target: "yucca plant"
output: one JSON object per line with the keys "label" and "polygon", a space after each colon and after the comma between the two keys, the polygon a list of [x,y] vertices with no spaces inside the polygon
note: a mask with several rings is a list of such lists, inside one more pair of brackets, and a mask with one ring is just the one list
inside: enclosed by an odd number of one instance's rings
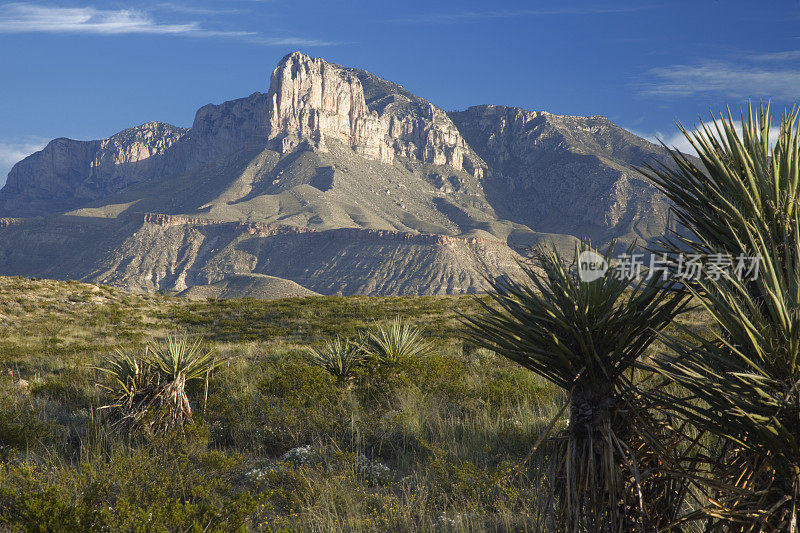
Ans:
{"label": "yucca plant", "polygon": [[152,364],[159,372],[161,385],[154,399],[158,409],[158,426],[165,430],[182,425],[192,419],[192,411],[186,389],[188,382],[204,378],[208,382],[210,372],[221,363],[215,359],[213,350],[204,349],[202,339],[192,340],[184,335],[168,337],[161,342],[151,346]]}
{"label": "yucca plant", "polygon": [[798,141],[797,110],[783,114],[777,143],[771,149],[769,107],[761,106],[757,121],[751,108],[741,124],[742,134],[737,133],[732,116],[721,117],[714,128],[704,126],[697,134],[682,130],[698,152],[702,167],[674,152],[675,169],[649,167],[648,173],[672,201],[679,220],[689,231],[664,243],[676,250],[760,256],[760,272],[754,279],[731,275],[716,280],[705,276],[686,287],[708,310],[719,329],[711,341],[687,332],[690,338],[664,337],[675,355],[659,358],[655,367],[687,390],[689,396],[664,398],[664,403],[699,427],[722,440],[721,451],[707,457],[708,473],[695,475],[707,487],[708,501],[702,512],[707,518],[707,529],[725,531],[796,531],[800,493],[800,206],[800,145]]}
{"label": "yucca plant", "polygon": [[712,125],[702,124],[698,131],[692,132],[679,125],[680,130],[696,152],[701,164],[697,165],[693,159],[676,150],[671,151],[672,167],[665,164],[647,165],[641,170],[670,200],[680,227],[663,241],[667,248],[676,251],[695,251],[702,254],[723,252],[735,255],[752,251],[742,248],[748,243],[750,227],[764,235],[781,235],[800,206],[800,156],[798,149],[798,108],[783,114],[777,141],[772,150],[770,139],[771,116],[769,104],[760,106],[757,118],[751,106],[746,116],[741,117],[741,136],[737,131],[736,124],[729,109],[725,118],[721,113]]}
{"label": "yucca plant", "polygon": [[[661,330],[679,314],[686,304],[686,298],[656,276],[640,279],[631,286],[629,279],[609,273],[595,281],[584,283],[554,248],[539,248],[535,254],[536,265],[522,264],[526,281],[503,279],[491,281],[490,303],[480,301],[484,311],[479,316],[465,317],[465,331],[471,342],[500,354],[543,377],[568,394],[569,426],[555,437],[556,450],[551,479],[556,518],[548,527],[563,531],[610,531],[653,530],[668,520],[653,513],[649,506],[654,488],[650,482],[651,468],[638,462],[642,442],[658,432],[654,418],[642,407],[633,382],[633,365],[646,351]],[[604,254],[607,264],[612,262],[613,243]],[[576,255],[591,248],[585,243],[575,249]]]}
{"label": "yucca plant", "polygon": [[186,336],[169,336],[164,341],[146,347],[142,358],[120,350],[115,357],[101,366],[96,368],[111,378],[111,385],[100,385],[113,394],[113,401],[102,408],[116,409],[120,416],[119,422],[126,425],[139,424],[150,430],[165,431],[182,425],[191,419],[192,412],[186,389],[190,381],[206,378],[206,387],[210,373],[220,362],[215,360],[212,351],[203,349],[202,339],[192,341]]}
{"label": "yucca plant", "polygon": [[[665,342],[677,355],[661,357],[656,368],[689,391],[689,397],[669,399],[670,405],[698,427],[725,440],[728,444],[723,453],[711,460],[709,504],[705,511],[717,529],[725,531],[796,531],[800,493],[800,333],[800,216],[795,215],[789,236],[781,243],[765,242],[753,227],[749,247],[762,257],[763,274],[755,283],[733,277],[721,280],[705,279],[688,288],[708,310],[719,329],[710,341],[689,331],[689,339],[666,336]],[[782,265],[774,260],[778,255],[785,261]],[[793,252],[777,249],[787,245]]]}
{"label": "yucca plant", "polygon": [[329,373],[341,383],[350,384],[355,376],[356,369],[364,362],[364,354],[361,344],[337,336],[336,338],[328,342],[321,348],[309,348],[308,353],[308,360],[309,364],[320,367]]}
{"label": "yucca plant", "polygon": [[378,326],[367,334],[363,341],[363,348],[368,355],[374,357],[382,364],[395,365],[402,360],[425,355],[430,351],[431,345],[422,335],[422,330],[404,321],[400,317],[396,317],[390,324]]}
{"label": "yucca plant", "polygon": [[100,371],[111,379],[111,385],[100,383],[101,387],[113,395],[112,403],[102,406],[101,409],[114,409],[118,411],[120,417],[117,423],[122,424],[137,422],[144,413],[158,384],[158,375],[148,359],[148,352],[141,358],[127,352],[117,350],[115,357],[107,361],[101,366],[94,368]]}

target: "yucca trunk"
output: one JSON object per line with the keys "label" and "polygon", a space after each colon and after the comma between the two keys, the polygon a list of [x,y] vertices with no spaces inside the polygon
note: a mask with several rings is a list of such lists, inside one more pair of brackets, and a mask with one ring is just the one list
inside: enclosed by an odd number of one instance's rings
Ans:
{"label": "yucca trunk", "polygon": [[618,401],[615,394],[606,387],[595,386],[576,388],[572,393],[570,405],[570,431],[576,437],[594,434],[603,425],[603,421],[611,418],[616,409]]}
{"label": "yucca trunk", "polygon": [[163,426],[166,429],[182,426],[185,422],[190,422],[192,417],[192,412],[189,400],[185,390],[186,384],[185,376],[180,374],[165,385],[159,397],[160,403],[159,407],[160,415],[164,421]]}
{"label": "yucca trunk", "polygon": [[[615,399],[599,391],[589,390],[574,393],[570,403],[569,424],[569,435],[565,455],[573,457],[567,479],[568,483],[567,494],[571,501],[569,514],[572,518],[574,531],[588,530],[602,532],[626,531],[632,526],[642,527],[640,520],[642,511],[641,503],[627,497],[626,488],[636,484],[635,477],[629,467],[632,458],[625,455],[619,443],[625,440],[625,429],[621,427]],[[585,517],[582,524],[578,517]]]}

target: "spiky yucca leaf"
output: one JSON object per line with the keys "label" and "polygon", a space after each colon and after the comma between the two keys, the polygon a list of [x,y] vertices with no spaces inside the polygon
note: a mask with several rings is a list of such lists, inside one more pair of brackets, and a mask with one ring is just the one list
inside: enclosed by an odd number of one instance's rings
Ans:
{"label": "spiky yucca leaf", "polygon": [[136,356],[118,349],[115,357],[105,362],[102,366],[91,367],[100,371],[109,376],[112,380],[112,386],[100,384],[101,387],[112,392],[121,392],[123,397],[129,396],[141,389],[147,384],[141,381],[145,374],[145,370],[149,364],[143,359],[137,358]]}
{"label": "spiky yucca leaf", "polygon": [[167,337],[159,343],[151,344],[149,348],[152,354],[152,362],[159,370],[164,380],[172,381],[182,378],[186,381],[204,377],[207,372],[219,364],[215,362],[213,350],[205,350],[202,339],[191,340],[188,336],[180,335]]}
{"label": "spiky yucca leaf", "polygon": [[[658,277],[642,278],[633,288],[627,279],[609,274],[593,282],[582,282],[554,248],[540,248],[535,255],[543,275],[531,265],[522,265],[527,278],[525,282],[506,279],[492,281],[491,304],[482,303],[483,314],[465,318],[466,335],[476,344],[511,359],[565,390],[570,402],[569,429],[556,439],[560,444],[552,474],[556,521],[550,526],[565,531],[625,531],[658,527],[673,518],[666,510],[658,517],[649,512],[652,493],[658,492],[645,476],[637,458],[643,439],[655,433],[652,417],[643,411],[629,377],[633,364],[655,340],[657,332],[670,323],[686,304],[686,298],[680,292],[670,291]],[[612,263],[613,243],[605,253],[606,262]],[[575,250],[576,257],[590,247],[585,243]]]}
{"label": "spiky yucca leaf", "polygon": [[364,344],[365,351],[376,358],[382,363],[392,365],[401,360],[425,355],[430,351],[431,347],[429,342],[422,337],[422,331],[397,316],[389,325],[377,326],[374,330],[369,332]]}
{"label": "spiky yucca leaf", "polygon": [[784,114],[774,150],[769,139],[770,119],[768,106],[761,106],[757,121],[751,108],[738,134],[730,112],[712,127],[704,126],[700,133],[683,132],[698,152],[703,167],[697,166],[681,154],[673,154],[676,169],[650,168],[648,173],[674,204],[675,213],[691,233],[664,242],[669,247],[706,253],[726,252],[732,255],[744,254],[761,257],[761,272],[757,279],[704,279],[687,287],[709,310],[720,330],[712,341],[696,336],[690,341],[669,336],[666,341],[678,356],[662,358],[656,367],[691,393],[689,398],[667,397],[664,404],[728,443],[717,458],[710,457],[711,476],[704,479],[709,488],[709,502],[705,511],[711,522],[708,527],[728,531],[796,531],[800,467],[800,407],[798,352],[800,335],[800,147],[797,124],[798,109]]}
{"label": "spiky yucca leaf", "polygon": [[761,105],[757,118],[750,106],[746,118],[742,115],[740,136],[729,109],[726,117],[721,114],[712,125],[702,124],[698,132],[689,132],[680,124],[680,129],[698,155],[701,166],[677,150],[671,151],[673,167],[662,164],[645,166],[642,170],[674,204],[673,212],[682,226],[690,231],[690,235],[674,235],[664,241],[668,249],[679,250],[689,249],[705,254],[723,251],[734,255],[749,251],[740,248],[747,240],[748,224],[754,225],[754,229],[764,235],[780,234],[800,207],[800,155],[796,125],[800,108],[783,114],[776,146],[771,150],[770,133],[771,122],[769,105]]}
{"label": "spiky yucca leaf", "polygon": [[[665,291],[666,286],[657,276],[641,278],[633,288],[628,280],[610,273],[593,282],[582,282],[554,248],[541,248],[535,255],[544,273],[544,277],[531,265],[522,265],[528,282],[521,282],[504,278],[491,281],[493,291],[489,294],[496,308],[481,302],[485,314],[477,318],[467,317],[468,335],[477,344],[509,358],[566,390],[575,387],[596,390],[602,388],[612,390],[619,385],[619,379],[656,339],[655,331],[664,327],[684,308],[685,298],[675,292]],[[612,263],[614,243],[604,253],[607,262]],[[575,253],[591,249],[587,244],[582,244]]]}
{"label": "spiky yucca leaf", "polygon": [[341,382],[348,382],[352,380],[358,367],[364,361],[364,355],[362,347],[357,343],[337,336],[336,338],[328,342],[321,348],[310,348],[308,352],[308,362],[312,365],[317,366],[325,370]]}

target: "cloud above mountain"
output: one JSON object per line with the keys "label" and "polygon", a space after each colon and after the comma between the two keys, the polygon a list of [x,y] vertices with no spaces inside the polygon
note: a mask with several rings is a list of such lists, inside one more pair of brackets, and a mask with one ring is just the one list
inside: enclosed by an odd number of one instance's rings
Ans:
{"label": "cloud above mountain", "polygon": [[544,16],[578,16],[611,14],[630,13],[653,8],[646,6],[620,6],[609,5],[605,6],[587,6],[522,9],[497,9],[481,11],[460,11],[445,13],[428,13],[417,16],[394,19],[394,22],[424,23],[433,24],[447,24],[484,21],[488,19],[497,19]]}
{"label": "cloud above mountain", "polygon": [[797,65],[797,60],[800,56],[800,50],[785,51],[759,54],[749,53],[740,54],[734,59],[706,59],[690,64],[678,64],[652,68],[647,73],[648,80],[642,87],[641,94],[651,96],[674,97],[688,97],[706,94],[718,95],[733,98],[758,98],[765,97],[791,101],[800,98],[800,69]]}
{"label": "cloud above mountain", "polygon": [[[326,46],[340,43],[317,39],[311,39],[293,36],[283,37],[269,37],[253,31],[222,29],[214,29],[196,20],[182,21],[167,21],[156,18],[151,11],[136,8],[124,9],[104,9],[91,6],[79,7],[63,7],[25,3],[8,3],[0,6],[0,33],[11,34],[38,33],[100,35],[129,35],[134,34],[169,35],[202,38],[228,38],[241,39],[255,44],[285,46]],[[156,11],[168,11],[176,14],[202,16],[219,15],[221,11],[170,3],[156,5]]]}
{"label": "cloud above mountain", "polygon": [[[674,133],[666,134],[659,132],[648,134],[638,132],[637,134],[650,141],[656,143],[663,142],[668,148],[675,149],[686,154],[697,155],[691,143],[681,131],[675,131]],[[706,125],[714,136],[718,138],[717,127],[722,128],[723,124],[717,117],[717,119],[705,121]],[[774,146],[780,131],[778,127],[774,126],[769,129],[769,136],[771,145]],[[686,126],[690,134],[695,135],[703,132],[702,126],[698,125],[691,127]],[[735,129],[741,138],[742,130],[740,124],[736,124]]]}
{"label": "cloud above mountain", "polygon": [[58,7],[21,3],[14,3],[0,6],[0,33],[78,33],[107,35],[126,34],[178,34],[198,36],[251,36],[253,32],[208,30],[195,21],[176,24],[170,24],[157,21],[146,11],[131,9],[108,10],[91,7]]}

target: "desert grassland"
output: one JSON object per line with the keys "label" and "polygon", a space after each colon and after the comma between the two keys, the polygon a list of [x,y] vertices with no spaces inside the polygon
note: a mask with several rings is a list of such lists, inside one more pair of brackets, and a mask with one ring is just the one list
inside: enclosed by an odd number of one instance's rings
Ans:
{"label": "desert grassland", "polygon": [[[132,294],[107,286],[0,276],[0,529],[85,531],[92,530],[437,530],[442,531],[533,530],[547,494],[543,472],[549,456],[546,445],[521,466],[534,441],[563,404],[564,395],[521,367],[461,341],[459,313],[473,313],[479,308],[474,297],[313,297],[300,299],[188,301],[169,296]],[[93,368],[114,354],[114,349],[141,350],[149,340],[176,331],[203,337],[225,363],[213,372],[206,402],[202,384],[191,384],[194,422],[163,437],[114,430],[101,406],[107,401],[102,375]],[[363,368],[349,388],[306,362],[305,349],[338,335],[348,336],[399,315],[422,328],[435,348],[430,355],[385,368]],[[707,328],[702,311],[684,314],[680,320],[698,330]]]}

